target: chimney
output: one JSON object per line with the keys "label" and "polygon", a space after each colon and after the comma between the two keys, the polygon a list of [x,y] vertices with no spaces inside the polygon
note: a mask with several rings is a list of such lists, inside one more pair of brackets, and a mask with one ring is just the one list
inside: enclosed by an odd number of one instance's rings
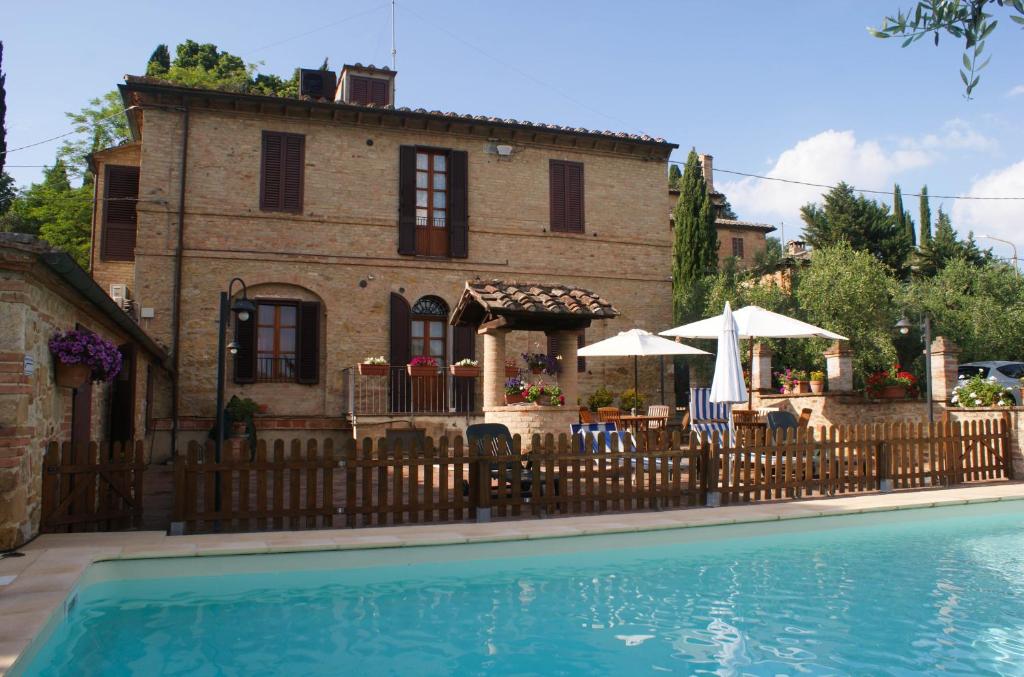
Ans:
{"label": "chimney", "polygon": [[363,106],[386,107],[394,107],[395,79],[397,72],[387,67],[365,66],[358,63],[352,65],[346,65],[342,68],[335,97],[335,102]]}
{"label": "chimney", "polygon": [[786,243],[786,254],[792,256],[798,256],[806,253],[806,243],[798,240],[791,240]]}
{"label": "chimney", "polygon": [[709,154],[700,154],[700,159],[702,175],[706,182],[708,193],[714,193],[713,174],[713,156]]}

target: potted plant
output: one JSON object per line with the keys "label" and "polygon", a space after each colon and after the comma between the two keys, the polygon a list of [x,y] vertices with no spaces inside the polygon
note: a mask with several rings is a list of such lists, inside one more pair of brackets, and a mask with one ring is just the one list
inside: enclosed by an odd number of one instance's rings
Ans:
{"label": "potted plant", "polygon": [[794,370],[793,375],[796,382],[796,393],[811,393],[807,372],[803,370]]}
{"label": "potted plant", "polygon": [[596,412],[599,408],[611,406],[614,401],[614,394],[605,386],[600,386],[588,397],[587,402],[588,406],[591,411]]}
{"label": "potted plant", "polygon": [[819,370],[810,371],[809,378],[810,389],[812,393],[817,394],[823,393],[825,376],[824,372]]}
{"label": "potted plant", "polygon": [[620,398],[620,405],[622,409],[627,411],[642,410],[645,404],[645,399],[642,395],[632,388],[629,388],[621,393]]}
{"label": "potted plant", "polygon": [[456,377],[465,378],[474,378],[480,375],[480,369],[478,361],[467,358],[453,364],[449,367],[451,374]]}
{"label": "potted plant", "polygon": [[894,364],[887,370],[878,371],[868,376],[865,383],[866,392],[871,397],[879,399],[905,399],[916,387],[916,378],[908,372],[904,371],[898,364]]}
{"label": "potted plant", "polygon": [[506,378],[518,377],[519,373],[519,370],[514,359],[506,359],[505,364],[505,374]]}
{"label": "potted plant", "polygon": [[254,426],[253,416],[259,411],[259,406],[255,401],[250,398],[240,398],[236,396],[232,396],[225,408],[228,420],[231,422],[231,432],[236,436],[240,436],[246,434],[250,425]]}
{"label": "potted plant", "polygon": [[1001,385],[992,377],[986,379],[979,374],[965,380],[960,381],[953,391],[950,403],[956,406],[965,407],[1010,407],[1016,405],[1012,390]]}
{"label": "potted plant", "polygon": [[360,375],[365,376],[386,376],[389,368],[389,362],[382,356],[376,357],[366,357],[358,366]]}
{"label": "potted plant", "polygon": [[565,397],[560,387],[556,385],[546,385],[542,383],[536,383],[526,387],[525,394],[525,400],[539,406],[564,406]]}
{"label": "potted plant", "polygon": [[793,394],[797,391],[798,385],[797,372],[792,369],[788,368],[783,371],[775,374],[780,384],[780,393],[787,395]]}
{"label": "potted plant", "polygon": [[524,381],[517,375],[507,379],[504,388],[506,405],[517,404],[523,402],[525,397],[524,391],[526,387]]}
{"label": "potted plant", "polygon": [[49,341],[49,348],[55,359],[55,378],[58,386],[76,388],[90,380],[98,382],[113,380],[122,369],[122,356],[116,345],[92,332],[77,329],[55,334]]}
{"label": "potted plant", "polygon": [[520,355],[532,374],[537,375],[542,374],[548,366],[548,355],[541,353],[529,353],[525,352]]}
{"label": "potted plant", "polygon": [[415,377],[428,377],[437,375],[438,371],[438,364],[435,358],[427,356],[417,356],[412,359],[407,366],[408,376]]}

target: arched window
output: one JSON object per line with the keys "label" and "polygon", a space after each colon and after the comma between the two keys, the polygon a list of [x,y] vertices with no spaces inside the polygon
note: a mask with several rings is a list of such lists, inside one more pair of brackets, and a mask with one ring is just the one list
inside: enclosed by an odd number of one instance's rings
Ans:
{"label": "arched window", "polygon": [[440,366],[445,366],[446,360],[448,307],[442,299],[432,296],[423,296],[413,306],[411,312],[411,327],[410,331],[411,343],[411,357],[426,356],[433,357]]}

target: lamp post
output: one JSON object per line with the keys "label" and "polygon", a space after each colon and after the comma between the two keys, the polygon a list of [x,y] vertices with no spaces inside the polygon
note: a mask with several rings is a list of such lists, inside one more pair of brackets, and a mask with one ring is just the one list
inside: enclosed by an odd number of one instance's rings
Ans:
{"label": "lamp post", "polygon": [[1012,241],[988,235],[979,235],[976,237],[983,239],[988,239],[1006,244],[1010,246],[1013,252],[1012,257],[1015,271],[1018,277],[1020,276],[1020,271],[1018,265],[1019,262],[1016,245]]}
{"label": "lamp post", "polygon": [[[931,319],[929,313],[923,313],[921,323],[921,328],[925,344],[925,353],[926,361],[925,366],[926,388],[926,394],[928,410],[928,419],[930,424],[934,424],[934,409],[932,385],[931,350],[932,339],[931,336]],[[894,327],[903,335],[907,335],[914,325],[904,314]]]}
{"label": "lamp post", "polygon": [[[256,312],[256,306],[247,296],[247,288],[245,282],[236,276],[229,283],[228,290],[220,293],[218,332],[217,376],[215,462],[220,463],[223,449],[225,420],[224,411],[224,401],[226,352],[229,348],[232,355],[237,354],[238,345],[232,340],[230,347],[226,345],[226,331],[232,312],[236,314],[239,321],[245,322]],[[219,512],[221,499],[220,490],[220,477],[219,472],[215,474],[215,510]],[[242,289],[242,297],[234,302],[229,302],[236,282],[240,284]]]}

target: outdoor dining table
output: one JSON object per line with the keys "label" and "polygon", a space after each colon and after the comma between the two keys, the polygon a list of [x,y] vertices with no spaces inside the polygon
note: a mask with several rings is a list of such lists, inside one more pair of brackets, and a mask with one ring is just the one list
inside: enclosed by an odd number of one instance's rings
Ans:
{"label": "outdoor dining table", "polygon": [[645,433],[649,430],[651,422],[660,422],[660,426],[655,427],[667,428],[668,416],[632,415],[621,415],[620,420],[624,426],[635,434]]}

